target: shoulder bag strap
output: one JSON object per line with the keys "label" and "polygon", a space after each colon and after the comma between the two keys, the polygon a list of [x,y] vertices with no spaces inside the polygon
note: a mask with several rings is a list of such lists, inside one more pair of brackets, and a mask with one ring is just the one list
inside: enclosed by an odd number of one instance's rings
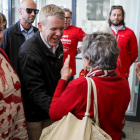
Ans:
{"label": "shoulder bag strap", "polygon": [[86,77],[87,83],[87,104],[86,109],[85,116],[90,116],[89,109],[90,111],[91,99],[91,83],[90,79]]}
{"label": "shoulder bag strap", "polygon": [[93,89],[93,93],[94,101],[93,100],[94,106],[94,116],[95,122],[98,126],[99,125],[98,112],[98,104],[97,95],[97,91],[95,83],[93,79],[91,78],[89,78],[92,84]]}

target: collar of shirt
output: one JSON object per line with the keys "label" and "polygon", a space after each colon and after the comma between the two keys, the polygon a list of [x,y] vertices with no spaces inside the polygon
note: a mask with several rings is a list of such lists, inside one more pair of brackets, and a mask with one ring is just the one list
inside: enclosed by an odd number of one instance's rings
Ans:
{"label": "collar of shirt", "polygon": [[51,52],[55,54],[55,52],[59,45],[58,45],[55,47],[51,46],[47,43],[46,42],[43,38],[41,32],[40,34],[41,38],[44,43]]}
{"label": "collar of shirt", "polygon": [[30,27],[29,31],[26,31],[20,23],[20,26],[21,32],[31,33],[33,30],[33,26],[31,24],[31,29]]}
{"label": "collar of shirt", "polygon": [[32,27],[28,30],[30,31],[26,31],[20,23],[20,28],[23,35],[24,35],[25,39],[26,40],[32,37],[34,34],[33,26],[30,26]]}
{"label": "collar of shirt", "polygon": [[122,25],[117,29],[115,29],[112,25],[111,28],[115,33],[116,34],[117,34],[119,30],[125,30],[125,26],[123,25]]}

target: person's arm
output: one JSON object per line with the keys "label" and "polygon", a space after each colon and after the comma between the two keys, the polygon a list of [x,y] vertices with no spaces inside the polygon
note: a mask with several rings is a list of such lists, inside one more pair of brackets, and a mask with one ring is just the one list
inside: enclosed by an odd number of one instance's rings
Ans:
{"label": "person's arm", "polygon": [[80,28],[79,30],[78,37],[78,41],[83,41],[83,37],[87,34]]}
{"label": "person's arm", "polygon": [[[78,103],[77,98],[76,99],[77,94],[75,94],[79,91],[77,91],[77,87],[72,83],[69,84],[67,88],[66,87],[67,83],[68,79],[71,77],[72,71],[69,67],[70,57],[68,54],[68,58],[66,58],[64,65],[61,71],[61,79],[59,81],[54,94],[52,101],[50,106],[49,113],[51,119],[56,121],[60,119],[64,116],[68,114],[68,112],[72,112],[72,111]],[[64,89],[66,88],[66,90]]]}
{"label": "person's arm", "polygon": [[8,52],[7,48],[9,45],[8,46],[9,42],[10,39],[9,36],[7,29],[5,29],[3,33],[3,40],[1,45],[0,48],[2,48],[6,53],[8,56]]}
{"label": "person's arm", "polygon": [[57,121],[59,120],[70,112],[74,114],[75,116],[77,111],[78,112],[80,109],[84,101],[83,100],[83,95],[81,95],[83,88],[81,88],[81,85],[76,86],[78,85],[74,82],[74,80],[69,83],[67,87],[66,88],[66,84],[67,84],[65,80],[61,79],[60,79],[56,88],[51,104],[50,103],[49,115],[52,120]]}
{"label": "person's arm", "polygon": [[138,46],[136,37],[133,31],[132,32],[132,33],[130,37],[130,45],[129,43],[130,47],[130,52],[131,64],[131,66],[134,61],[135,61],[138,56]]}
{"label": "person's arm", "polygon": [[140,82],[140,62],[138,62],[135,69],[137,74],[137,76]]}
{"label": "person's arm", "polygon": [[[83,37],[87,34],[80,28],[78,34],[78,41],[83,41]],[[77,55],[81,53],[81,48],[79,48],[81,47],[77,48],[76,56]]]}
{"label": "person's arm", "polygon": [[[19,67],[18,71],[21,83],[22,88],[21,88],[24,100],[25,100],[27,96],[29,99],[33,101],[38,105],[39,105],[41,109],[42,109],[46,112],[48,112],[50,107],[51,99],[52,99],[47,90],[46,86],[47,86],[44,79],[43,70],[40,68],[43,66],[42,61],[42,59],[40,59],[36,56],[32,56],[31,54],[22,54],[24,55],[20,55],[18,61],[18,67]],[[47,71],[46,72],[47,74]]]}

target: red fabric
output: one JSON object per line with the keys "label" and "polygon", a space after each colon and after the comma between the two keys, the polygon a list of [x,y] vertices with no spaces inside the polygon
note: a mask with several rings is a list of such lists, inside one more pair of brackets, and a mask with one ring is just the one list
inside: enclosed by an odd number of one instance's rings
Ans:
{"label": "red fabric", "polygon": [[11,140],[17,139],[23,140],[27,140],[28,138],[26,127],[26,123],[24,113],[21,94],[21,89],[19,79],[15,71],[12,67],[11,65],[8,57],[2,49],[0,49],[0,90],[0,139]]}
{"label": "red fabric", "polygon": [[[97,89],[98,104],[99,120],[101,128],[105,131],[111,136],[113,140],[121,140],[122,138],[122,128],[121,121],[122,121],[129,103],[130,99],[130,93],[128,81],[124,78],[117,76],[113,77],[91,77],[94,79]],[[65,80],[60,79],[55,91],[50,107],[49,114],[51,118],[51,119],[56,121],[60,119],[64,116],[68,114],[68,112],[72,112],[74,115],[80,119],[82,119],[86,110],[87,94],[87,82],[85,78],[84,77],[80,77],[75,80],[71,81],[67,87],[66,89],[66,84],[67,84]],[[91,101],[91,105],[90,112],[92,118],[93,116],[93,96],[92,94]]]}
{"label": "red fabric", "polygon": [[4,50],[0,48],[0,51],[2,54],[10,64],[11,65],[10,61],[7,55]]}
{"label": "red fabric", "polygon": [[[130,29],[126,27],[126,29],[124,30],[119,30],[117,34],[118,45],[120,49],[120,53],[118,58],[117,63],[116,73],[121,76],[126,78],[129,77],[129,71],[130,67],[134,61],[135,61],[138,56],[138,46],[136,37],[133,31]],[[115,32],[113,30],[113,32],[115,36]]]}
{"label": "red fabric", "polygon": [[61,39],[63,46],[63,50],[64,54],[63,58],[63,62],[64,64],[66,57],[67,59],[68,54],[70,54],[70,67],[72,70],[72,76],[76,74],[76,63],[75,58],[77,50],[78,41],[82,41],[83,39],[84,34],[85,36],[85,32],[80,28],[73,26],[68,27],[70,28],[64,29],[64,33],[62,39]]}
{"label": "red fabric", "polygon": [[83,69],[82,69],[79,74],[79,77],[84,77],[84,76],[86,73],[87,72]]}

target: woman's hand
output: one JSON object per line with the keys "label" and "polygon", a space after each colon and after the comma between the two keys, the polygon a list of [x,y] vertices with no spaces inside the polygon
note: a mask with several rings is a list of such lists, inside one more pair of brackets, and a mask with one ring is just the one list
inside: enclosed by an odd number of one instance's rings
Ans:
{"label": "woman's hand", "polygon": [[71,77],[72,73],[72,69],[69,68],[70,59],[70,55],[69,54],[64,63],[63,69],[62,67],[61,71],[61,79],[63,79],[67,81],[69,81],[67,80]]}
{"label": "woman's hand", "polygon": [[139,80],[140,82],[140,62],[138,62],[135,69]]}

